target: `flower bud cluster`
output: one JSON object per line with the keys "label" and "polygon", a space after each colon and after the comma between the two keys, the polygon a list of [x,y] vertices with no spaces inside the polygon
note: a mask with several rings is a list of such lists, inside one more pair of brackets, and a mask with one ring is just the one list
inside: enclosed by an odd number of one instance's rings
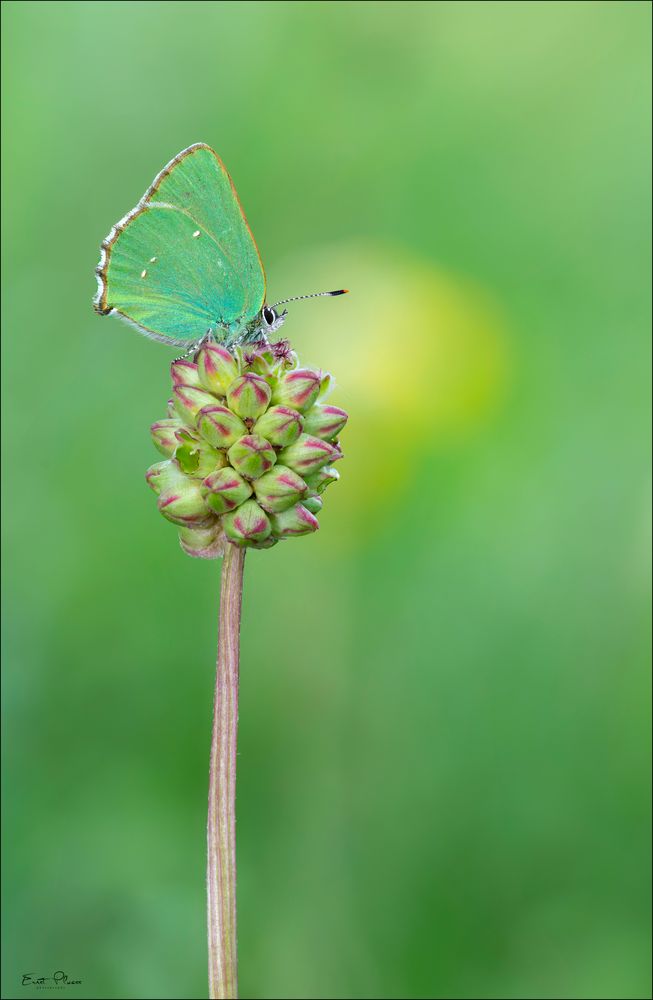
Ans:
{"label": "flower bud cluster", "polygon": [[214,558],[223,554],[226,542],[242,547],[269,548],[280,540],[316,531],[325,488],[339,477],[332,465],[342,457],[338,436],[348,418],[344,410],[323,402],[332,378],[312,369],[300,368],[296,356],[284,341],[274,344],[261,343],[231,350],[214,343],[205,343],[192,360],[180,359],[171,364],[172,394],[166,417],[152,424],[151,433],[156,448],[166,458],[149,468],[145,478],[156,494],[159,512],[178,527],[181,546],[191,557]]}

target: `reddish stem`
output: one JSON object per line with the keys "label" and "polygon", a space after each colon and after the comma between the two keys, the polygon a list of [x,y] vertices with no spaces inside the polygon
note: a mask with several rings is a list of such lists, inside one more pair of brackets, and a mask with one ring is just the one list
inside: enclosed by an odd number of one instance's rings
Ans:
{"label": "reddish stem", "polygon": [[236,781],[240,626],[245,550],[228,543],[222,564],[217,663],[211,752],[207,833],[208,860],[207,867],[207,903],[209,971],[209,995],[212,1000],[235,1000],[238,995],[237,972],[235,797]]}

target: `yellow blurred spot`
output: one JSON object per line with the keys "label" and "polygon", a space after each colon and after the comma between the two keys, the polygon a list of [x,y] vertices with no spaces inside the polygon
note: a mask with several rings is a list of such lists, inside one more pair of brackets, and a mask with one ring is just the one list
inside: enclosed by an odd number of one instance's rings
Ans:
{"label": "yellow blurred spot", "polygon": [[401,250],[374,245],[346,243],[288,263],[274,279],[280,293],[299,294],[324,284],[345,282],[352,292],[347,298],[296,304],[284,330],[303,362],[332,371],[337,383],[331,399],[350,413],[350,420],[341,437],[346,458],[338,465],[343,481],[328,492],[324,509],[333,507],[336,491],[348,492],[347,505],[361,503],[386,515],[388,505],[397,506],[398,493],[406,498],[443,443],[459,443],[482,428],[500,401],[506,387],[508,365],[505,323],[492,296],[468,279],[448,273]]}

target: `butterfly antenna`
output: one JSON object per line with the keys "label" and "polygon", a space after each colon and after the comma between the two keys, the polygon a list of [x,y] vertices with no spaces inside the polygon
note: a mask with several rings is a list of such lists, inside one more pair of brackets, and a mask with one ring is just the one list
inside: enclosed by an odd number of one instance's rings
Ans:
{"label": "butterfly antenna", "polygon": [[316,297],[331,296],[337,296],[349,293],[349,289],[338,289],[340,290],[327,291],[297,296],[280,301],[273,304],[272,308],[295,301]]}

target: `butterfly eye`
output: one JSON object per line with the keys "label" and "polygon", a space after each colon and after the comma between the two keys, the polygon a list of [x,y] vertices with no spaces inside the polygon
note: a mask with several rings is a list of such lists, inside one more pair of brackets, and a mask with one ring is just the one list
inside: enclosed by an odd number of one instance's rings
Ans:
{"label": "butterfly eye", "polygon": [[275,322],[276,316],[274,309],[266,305],[263,310],[263,318],[268,325],[270,326]]}

